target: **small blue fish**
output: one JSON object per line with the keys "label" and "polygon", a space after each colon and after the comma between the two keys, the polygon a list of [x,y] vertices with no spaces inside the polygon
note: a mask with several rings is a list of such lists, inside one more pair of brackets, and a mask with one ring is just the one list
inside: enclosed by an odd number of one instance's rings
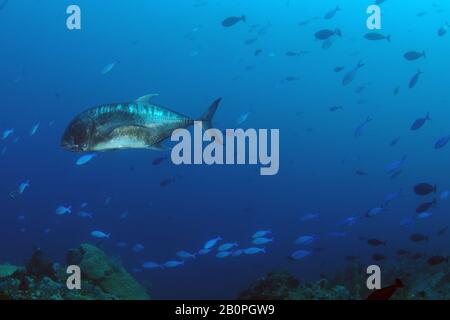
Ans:
{"label": "small blue fish", "polygon": [[298,250],[291,254],[290,259],[293,260],[300,260],[311,255],[313,252],[309,250]]}
{"label": "small blue fish", "polygon": [[446,146],[450,140],[450,135],[448,135],[443,137],[442,137],[437,140],[434,147],[436,149],[440,149]]}
{"label": "small blue fish", "polygon": [[71,213],[71,206],[66,207],[64,206],[59,206],[55,211],[57,215],[65,215]]}
{"label": "small blue fish", "polygon": [[302,235],[304,236],[299,236],[294,242],[295,244],[300,245],[306,245],[314,243],[318,238],[317,236],[313,235]]}
{"label": "small blue fish", "polygon": [[345,86],[349,85],[354,79],[356,77],[358,70],[364,66],[366,64],[364,64],[360,61],[354,68],[345,75],[342,81],[342,84]]}
{"label": "small blue fish", "polygon": [[264,237],[268,236],[272,234],[272,231],[270,230],[262,230],[255,232],[252,237],[253,239],[261,237]]}
{"label": "small blue fish", "polygon": [[184,261],[171,260],[166,262],[163,265],[164,267],[169,268],[173,268],[178,267],[184,265]]}
{"label": "small blue fish", "polygon": [[212,249],[219,241],[224,240],[220,237],[216,237],[216,238],[210,240],[206,242],[203,248],[204,249]]}
{"label": "small blue fish", "polygon": [[110,239],[110,235],[112,234],[108,234],[102,231],[96,230],[94,231],[92,231],[91,234],[92,237],[100,239]]}
{"label": "small blue fish", "polygon": [[266,253],[265,248],[249,247],[251,248],[244,249],[244,253],[248,255],[252,255],[260,253]]}
{"label": "small blue fish", "polygon": [[236,122],[236,126],[237,124],[238,126],[242,124],[247,121],[251,113],[252,112],[247,112],[243,114],[239,116],[239,117]]}
{"label": "small blue fish", "polygon": [[402,159],[394,161],[385,166],[385,171],[390,174],[393,173],[400,171],[401,167],[402,167],[406,160],[406,155],[402,157]]}
{"label": "small blue fish", "polygon": [[423,72],[419,70],[411,79],[409,83],[409,88],[411,89],[415,87],[420,77],[423,73]]}
{"label": "small blue fish", "polygon": [[142,268],[147,269],[164,269],[164,266],[155,262],[149,261],[148,262],[144,262],[142,265]]}
{"label": "small blue fish", "polygon": [[19,194],[23,194],[24,193],[26,189],[30,188],[30,180],[26,180],[28,181],[23,182],[19,185],[18,192]]}
{"label": "small blue fish", "polygon": [[385,209],[382,205],[381,207],[377,207],[370,209],[366,212],[366,217],[371,218],[369,217],[374,217],[378,215],[384,211],[385,211]]}
{"label": "small blue fish", "polygon": [[232,253],[233,258],[234,257],[237,257],[242,255],[244,252],[244,250],[240,249],[236,250]]}
{"label": "small blue fish", "polygon": [[417,219],[427,219],[431,217],[432,215],[432,213],[430,212],[422,212],[417,215]]}
{"label": "small blue fish", "polygon": [[211,251],[211,249],[202,249],[198,251],[198,255],[204,256],[205,255],[209,254]]}
{"label": "small blue fish", "polygon": [[86,164],[91,161],[95,156],[96,158],[96,154],[92,153],[90,154],[88,154],[84,155],[77,160],[76,163],[77,166],[81,166]]}
{"label": "small blue fish", "polygon": [[132,247],[132,251],[135,253],[138,253],[143,251],[145,248],[145,246],[141,244],[136,244]]}
{"label": "small blue fish", "polygon": [[238,243],[226,243],[219,246],[218,251],[228,251],[233,248],[239,246]]}
{"label": "small blue fish", "polygon": [[82,218],[91,218],[92,220],[93,216],[93,213],[88,212],[84,211],[81,211],[77,213],[78,216]]}
{"label": "small blue fish", "polygon": [[410,129],[413,131],[415,131],[421,128],[426,122],[427,121],[431,121],[431,119],[429,113],[427,113],[425,117],[421,118],[418,118],[418,119],[413,122],[415,123],[412,124]]}
{"label": "small blue fish", "polygon": [[257,238],[252,241],[253,244],[258,245],[263,245],[268,243],[273,242],[274,239],[273,238],[269,238],[259,237],[261,238]]}
{"label": "small blue fish", "polygon": [[30,133],[30,137],[35,135],[38,130],[40,126],[40,122],[36,123],[31,129]]}
{"label": "small blue fish", "polygon": [[8,129],[4,131],[2,135],[3,140],[9,139],[7,138],[9,137],[14,133],[14,129]]}
{"label": "small blue fish", "polygon": [[224,258],[228,257],[232,255],[232,252],[230,251],[221,251],[217,253],[216,256],[218,258]]}
{"label": "small blue fish", "polygon": [[367,127],[368,125],[373,119],[369,116],[363,123],[359,125],[355,131],[355,137],[358,137],[362,135],[364,131]]}
{"label": "small blue fish", "polygon": [[117,61],[113,62],[107,65],[102,68],[101,73],[103,75],[105,75],[112,71],[119,62],[120,61]]}
{"label": "small blue fish", "polygon": [[347,217],[338,224],[339,225],[344,225],[350,227],[355,225],[359,219],[359,216],[353,215],[355,216],[351,216]]}
{"label": "small blue fish", "polygon": [[300,217],[300,221],[304,222],[307,221],[319,219],[320,215],[321,214],[315,213],[309,213],[305,214]]}
{"label": "small blue fish", "polygon": [[194,254],[192,254],[186,251],[178,251],[176,254],[176,256],[180,258],[185,260],[188,259],[195,259],[196,257],[196,255]]}

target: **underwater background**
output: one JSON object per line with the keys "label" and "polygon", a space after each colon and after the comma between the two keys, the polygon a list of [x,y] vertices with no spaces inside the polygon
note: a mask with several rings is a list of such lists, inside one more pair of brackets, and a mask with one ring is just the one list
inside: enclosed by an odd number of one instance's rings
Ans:
{"label": "underwater background", "polygon": [[[321,275],[344,271],[351,257],[357,257],[363,265],[378,264],[382,269],[399,264],[399,249],[415,254],[448,256],[448,203],[450,147],[435,148],[437,141],[450,135],[449,119],[450,47],[447,33],[450,5],[447,1],[389,0],[382,2],[382,29],[375,31],[391,38],[377,41],[367,38],[366,9],[374,1],[328,0],[131,0],[66,1],[8,0],[0,12],[0,91],[1,95],[0,138],[0,261],[23,265],[37,245],[53,260],[63,263],[68,249],[83,243],[95,244],[122,263],[127,270],[150,290],[154,299],[233,299],[253,281],[271,271],[285,270],[302,280],[315,280]],[[224,98],[213,123],[219,128],[280,128],[280,172],[274,176],[259,176],[259,166],[174,166],[170,160],[170,151],[133,150],[99,153],[86,165],[75,164],[81,155],[61,150],[60,139],[71,118],[90,107],[113,102],[131,101],[148,93],[158,93],[155,103],[196,118],[218,97]],[[216,251],[187,260],[181,267],[148,269],[142,266],[147,261],[163,262],[176,259],[178,251],[198,252],[207,241],[220,236],[223,242],[239,243],[239,248],[264,247],[265,253],[217,258]],[[75,2],[82,10],[82,30],[68,31],[66,8]],[[417,196],[412,188],[423,181],[437,186],[437,191],[427,197]],[[252,244],[252,235],[258,230],[270,230],[273,241],[261,246]],[[438,199],[426,215],[417,215],[417,206]],[[347,86],[342,81],[361,61],[364,65]],[[245,16],[245,20],[228,27],[222,24],[225,18]],[[426,52],[426,56],[410,61],[403,56],[409,51]],[[341,30],[327,39],[317,39],[318,30]],[[429,113],[431,120],[415,131],[411,125]],[[90,234],[96,229],[111,234],[109,239],[97,239]],[[304,258],[288,259],[297,249],[309,252]],[[60,206],[71,207],[71,213],[61,215],[55,212]],[[367,239],[378,239],[387,245],[368,246]],[[428,241],[414,241],[412,234],[422,234]],[[340,9],[329,19],[323,17],[339,5]],[[22,192],[14,192],[29,179],[29,186]],[[415,85],[410,83],[419,70],[423,72]],[[411,258],[409,264],[420,263]]]}

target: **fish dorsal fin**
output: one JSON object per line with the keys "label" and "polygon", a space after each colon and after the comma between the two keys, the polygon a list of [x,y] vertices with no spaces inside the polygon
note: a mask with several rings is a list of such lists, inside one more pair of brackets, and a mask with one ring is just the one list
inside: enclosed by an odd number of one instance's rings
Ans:
{"label": "fish dorsal fin", "polygon": [[146,103],[151,103],[151,100],[154,98],[159,96],[159,94],[155,93],[153,94],[149,94],[141,97],[136,100],[137,102]]}

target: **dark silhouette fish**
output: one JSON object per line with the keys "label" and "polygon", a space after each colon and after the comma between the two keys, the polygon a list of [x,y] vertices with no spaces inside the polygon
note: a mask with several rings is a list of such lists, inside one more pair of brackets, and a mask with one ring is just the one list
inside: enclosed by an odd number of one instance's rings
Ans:
{"label": "dark silhouette fish", "polygon": [[394,284],[390,286],[377,290],[369,295],[366,300],[389,300],[399,288],[403,288],[404,286],[401,280],[400,279],[396,279]]}
{"label": "dark silhouette fish", "polygon": [[431,208],[436,205],[436,199],[430,202],[426,202],[419,205],[416,209],[416,213],[422,213],[427,211]]}
{"label": "dark silhouette fish", "polygon": [[173,178],[168,178],[170,179],[165,179],[160,182],[160,187],[166,187],[175,182],[176,180]]}
{"label": "dark silhouette fish", "polygon": [[388,40],[386,41],[391,42],[391,37],[389,36],[385,36],[381,34],[374,32],[369,32],[371,33],[367,33],[363,36],[368,40],[375,41],[384,40]]}
{"label": "dark silhouette fish", "polygon": [[431,256],[427,261],[430,266],[434,266],[439,265],[445,262],[447,262],[448,264],[449,257],[439,256]]}
{"label": "dark silhouette fish", "polygon": [[400,87],[396,87],[395,89],[394,87],[393,95],[396,96],[398,95],[400,91]]}
{"label": "dark silhouette fish", "polygon": [[394,146],[397,145],[401,137],[397,137],[395,138],[390,142],[390,146]]}
{"label": "dark silhouette fish", "polygon": [[411,89],[415,87],[420,77],[423,73],[423,72],[419,70],[411,79],[409,83],[409,88]]}
{"label": "dark silhouette fish", "polygon": [[342,84],[345,86],[349,85],[354,79],[359,69],[363,67],[364,65],[360,60],[357,65],[350,71],[345,75],[342,81]]}
{"label": "dark silhouette fish", "polygon": [[418,195],[424,196],[432,193],[436,193],[437,189],[437,187],[436,185],[432,185],[428,183],[421,183],[414,186],[414,192]]}
{"label": "dark silhouette fish", "polygon": [[450,26],[450,25],[447,21],[446,24],[438,29],[438,35],[439,37],[443,37],[447,32],[447,31]]}
{"label": "dark silhouette fish", "polygon": [[377,262],[386,260],[387,258],[384,254],[376,253],[372,255],[372,260]]}
{"label": "dark silhouette fish", "polygon": [[[64,132],[61,142],[61,147],[71,152],[104,151],[127,149],[149,149],[160,150],[164,149],[161,144],[165,140],[170,137],[175,130],[189,127],[194,124],[194,120],[175,111],[153,104],[151,100],[157,95],[148,95],[131,102],[107,104],[84,111],[73,119]],[[222,99],[216,99],[200,119],[205,130],[212,127],[212,119]]]}
{"label": "dark silhouette fish", "polygon": [[442,137],[437,140],[434,147],[436,149],[440,149],[446,146],[450,140],[450,135],[448,135],[443,137]]}
{"label": "dark silhouette fish", "polygon": [[152,164],[156,166],[157,165],[159,165],[164,161],[168,159],[167,157],[159,157],[155,159],[152,162]]}
{"label": "dark silhouette fish", "polygon": [[411,124],[410,130],[414,131],[420,129],[426,122],[427,121],[431,120],[431,119],[428,112],[426,116],[422,118],[416,119],[412,125]]}
{"label": "dark silhouette fish", "polygon": [[323,29],[315,33],[315,37],[319,40],[325,40],[331,37],[332,36],[336,35],[340,37],[342,36],[342,32],[338,28],[334,30],[327,29]]}
{"label": "dark silhouette fish", "polygon": [[246,22],[246,17],[247,16],[243,15],[240,17],[229,17],[222,21],[222,26],[226,27],[230,27],[233,26],[242,21],[242,22]]}
{"label": "dark silhouette fish", "polygon": [[339,6],[336,7],[336,8],[328,12],[324,15],[324,19],[326,20],[330,20],[331,19],[335,16],[337,12],[341,10]]}
{"label": "dark silhouette fish", "polygon": [[415,234],[410,235],[410,240],[414,242],[419,242],[428,241],[429,239],[429,237],[425,235],[419,233],[415,233]]}
{"label": "dark silhouette fish", "polygon": [[425,58],[426,58],[426,54],[425,51],[421,52],[414,51],[410,51],[404,54],[404,58],[409,61],[413,61],[418,59],[422,57]]}

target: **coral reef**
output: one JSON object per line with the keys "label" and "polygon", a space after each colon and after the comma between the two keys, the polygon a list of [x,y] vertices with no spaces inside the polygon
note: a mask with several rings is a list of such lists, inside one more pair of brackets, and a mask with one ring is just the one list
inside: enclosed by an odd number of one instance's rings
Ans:
{"label": "coral reef", "polygon": [[122,266],[111,259],[101,250],[94,246],[87,244],[82,244],[79,248],[70,250],[66,257],[67,265],[78,265],[82,273],[81,290],[69,290],[66,285],[67,276],[66,268],[49,261],[41,249],[36,248],[31,258],[24,267],[15,266],[8,264],[0,265],[0,299],[29,300],[148,300],[150,296],[142,286],[128,274]]}
{"label": "coral reef", "polygon": [[[340,274],[329,276],[322,276],[319,280],[311,282],[301,282],[286,272],[273,272],[251,284],[249,288],[241,293],[238,298],[242,300],[347,300],[364,300],[374,291],[369,291],[366,286],[366,269],[361,265],[354,264]],[[450,299],[450,272],[448,264],[431,268],[426,262],[413,264],[409,263],[401,263],[384,270],[383,285],[389,286],[395,283],[395,278],[401,278],[405,286],[397,290],[390,299],[397,300],[445,300]]]}

